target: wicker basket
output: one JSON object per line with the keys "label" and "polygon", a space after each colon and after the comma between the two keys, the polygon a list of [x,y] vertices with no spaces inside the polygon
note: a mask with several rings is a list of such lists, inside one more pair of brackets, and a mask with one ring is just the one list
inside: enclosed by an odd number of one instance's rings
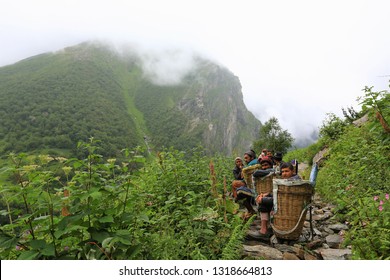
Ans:
{"label": "wicker basket", "polygon": [[273,180],[275,176],[275,174],[274,173],[270,173],[269,175],[262,177],[255,178],[255,185],[257,194],[273,193]]}
{"label": "wicker basket", "polygon": [[243,174],[244,179],[248,188],[254,189],[254,186],[252,176],[255,171],[261,168],[261,166],[260,164],[256,164],[248,167],[243,168],[242,172]]}
{"label": "wicker basket", "polygon": [[313,187],[309,181],[303,180],[291,181],[280,179],[273,179],[274,211],[274,217],[271,225],[276,236],[283,239],[293,240],[297,240],[301,234],[306,215],[307,209],[311,202],[313,191]]}

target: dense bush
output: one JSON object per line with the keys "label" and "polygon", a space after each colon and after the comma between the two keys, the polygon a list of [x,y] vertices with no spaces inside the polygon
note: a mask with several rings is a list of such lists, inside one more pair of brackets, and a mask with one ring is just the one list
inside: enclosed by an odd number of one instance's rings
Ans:
{"label": "dense bush", "polygon": [[322,140],[329,146],[330,150],[327,159],[320,168],[317,180],[317,191],[325,198],[337,205],[337,218],[349,224],[350,228],[345,238],[344,245],[352,245],[353,257],[357,259],[390,259],[390,204],[389,200],[390,186],[390,132],[386,128],[387,122],[390,118],[390,95],[387,91],[379,92],[372,92],[372,88],[365,88],[366,95],[360,100],[364,110],[370,117],[368,122],[358,127],[351,125],[345,125],[344,120],[334,119],[328,126],[324,126]]}
{"label": "dense bush", "polygon": [[131,151],[124,150],[125,161],[119,162],[115,159],[105,159],[96,152],[96,147],[91,143],[80,143],[79,149],[86,151],[87,156],[82,159],[44,156],[10,155],[12,165],[2,170],[8,175],[9,181],[1,190],[1,197],[6,209],[1,212],[8,218],[8,223],[1,226],[0,239],[0,255],[2,259],[216,259],[237,257],[237,240],[241,243],[240,233],[243,229],[242,220],[228,212],[223,195],[226,175],[231,176],[230,171],[226,164],[232,161],[217,157],[211,162],[200,149],[193,150],[191,154],[172,150],[161,152],[152,162],[147,162],[139,149]]}

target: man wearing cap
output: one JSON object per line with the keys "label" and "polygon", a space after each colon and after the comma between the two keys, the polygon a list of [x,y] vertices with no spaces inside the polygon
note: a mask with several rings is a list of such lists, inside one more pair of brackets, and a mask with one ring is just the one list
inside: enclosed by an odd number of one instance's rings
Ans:
{"label": "man wearing cap", "polygon": [[244,166],[243,161],[240,157],[236,157],[238,158],[235,158],[235,166],[233,170],[233,173],[235,180],[233,180],[232,185],[233,197],[236,198],[237,196],[237,188],[241,187],[246,185],[242,174],[242,170]]}
{"label": "man wearing cap", "polygon": [[253,150],[248,150],[244,155],[244,160],[247,165],[242,170],[242,175],[244,178],[245,185],[240,187],[236,189],[236,200],[243,200],[243,204],[248,211],[243,218],[248,218],[257,212],[252,208],[252,202],[254,199],[255,194],[253,188],[253,184],[252,175],[254,171],[259,168],[256,155]]}
{"label": "man wearing cap", "polygon": [[273,166],[275,170],[275,175],[276,173],[277,177],[280,177],[281,175],[281,171],[280,166],[285,162],[282,159],[283,157],[282,153],[278,152],[276,152],[273,158],[274,160],[274,166]]}

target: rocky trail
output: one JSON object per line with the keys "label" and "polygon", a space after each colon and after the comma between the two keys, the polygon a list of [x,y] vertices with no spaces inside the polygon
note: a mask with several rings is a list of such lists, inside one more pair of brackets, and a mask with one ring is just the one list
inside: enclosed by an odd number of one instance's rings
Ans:
{"label": "rocky trail", "polygon": [[329,204],[323,203],[319,197],[315,194],[312,210],[312,220],[314,235],[311,235],[309,212],[307,214],[301,236],[295,241],[279,239],[274,235],[266,239],[256,238],[256,234],[260,228],[260,219],[256,218],[248,230],[243,246],[243,257],[253,257],[257,258],[261,257],[268,260],[341,260],[350,259],[352,253],[350,248],[340,248],[345,233],[348,229],[348,226],[340,223],[335,220],[332,211],[334,206]]}
{"label": "rocky trail", "polygon": [[[242,258],[263,258],[269,260],[341,260],[350,259],[352,253],[350,248],[341,248],[341,244],[346,231],[348,230],[348,226],[337,221],[334,216],[333,211],[335,206],[322,201],[318,194],[314,194],[311,208],[313,235],[310,225],[310,214],[308,210],[302,232],[298,240],[284,240],[272,235],[268,238],[261,237],[257,234],[260,229],[260,218],[257,216],[248,230],[243,245]],[[309,166],[301,163],[300,167],[301,171]]]}

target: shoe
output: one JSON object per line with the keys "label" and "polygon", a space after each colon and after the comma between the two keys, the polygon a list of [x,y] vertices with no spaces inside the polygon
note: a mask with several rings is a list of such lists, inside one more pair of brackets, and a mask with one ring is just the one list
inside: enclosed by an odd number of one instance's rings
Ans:
{"label": "shoe", "polygon": [[258,240],[262,240],[269,241],[271,235],[268,231],[266,234],[261,234],[260,231],[256,230],[249,230],[246,235],[252,239]]}

